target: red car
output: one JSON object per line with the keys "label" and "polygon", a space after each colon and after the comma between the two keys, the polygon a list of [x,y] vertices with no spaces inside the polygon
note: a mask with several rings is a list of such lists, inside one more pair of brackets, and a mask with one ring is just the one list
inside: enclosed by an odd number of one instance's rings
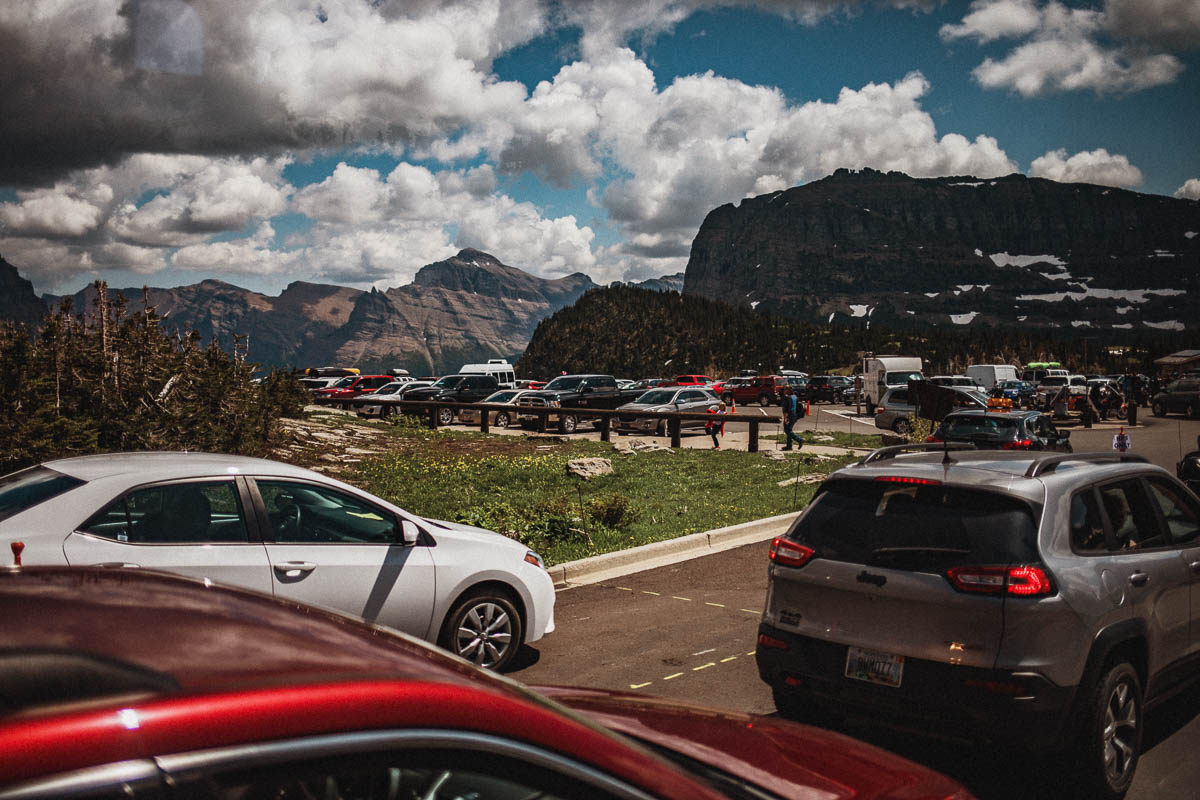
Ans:
{"label": "red car", "polygon": [[728,380],[721,388],[718,394],[727,404],[737,403],[746,404],[756,403],[762,406],[766,406],[779,403],[783,389],[789,385],[787,378],[776,375],[765,376],[743,377]]}
{"label": "red car", "polygon": [[969,799],[960,784],[916,764],[839,734],[778,720],[709,710],[637,695],[582,689],[545,689],[542,695],[398,634],[331,612],[244,591],[149,571],[124,569],[12,568],[0,576],[0,794],[23,797],[278,798],[561,798],[713,800],[731,797]]}
{"label": "red car", "polygon": [[350,408],[349,401],[365,393],[373,391],[394,380],[394,376],[379,375],[356,376],[352,375],[344,377],[327,388],[317,390],[313,393],[315,402],[319,404],[334,405]]}
{"label": "red car", "polygon": [[705,375],[678,375],[668,384],[663,385],[686,386],[708,386],[713,383],[713,379]]}

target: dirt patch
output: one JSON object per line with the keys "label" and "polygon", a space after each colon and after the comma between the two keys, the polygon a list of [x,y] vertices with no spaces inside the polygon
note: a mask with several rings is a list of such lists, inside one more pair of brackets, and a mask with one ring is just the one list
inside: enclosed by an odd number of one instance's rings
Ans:
{"label": "dirt patch", "polygon": [[569,441],[561,437],[532,434],[525,436],[478,436],[461,430],[443,429],[436,431],[428,428],[361,421],[350,415],[325,412],[302,418],[288,418],[281,420],[284,441],[270,452],[270,458],[333,475],[347,471],[364,460],[392,454],[428,452],[433,442],[438,452],[446,455],[480,457],[530,455],[569,449]]}

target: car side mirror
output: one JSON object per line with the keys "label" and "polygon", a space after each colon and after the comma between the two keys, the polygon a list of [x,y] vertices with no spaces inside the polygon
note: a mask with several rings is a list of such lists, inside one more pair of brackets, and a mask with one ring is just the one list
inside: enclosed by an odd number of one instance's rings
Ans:
{"label": "car side mirror", "polygon": [[414,522],[407,520],[402,520],[401,525],[401,540],[403,545],[408,546],[413,546],[417,544],[419,538],[420,530]]}

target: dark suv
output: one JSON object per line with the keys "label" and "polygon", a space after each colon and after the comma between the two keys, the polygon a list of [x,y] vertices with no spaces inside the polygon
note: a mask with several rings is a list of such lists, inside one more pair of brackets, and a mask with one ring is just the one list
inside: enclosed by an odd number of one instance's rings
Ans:
{"label": "dark suv", "polygon": [[814,376],[808,379],[808,399],[813,402],[843,403],[845,394],[853,389],[853,382],[849,379],[842,376],[825,376]]}
{"label": "dark suv", "polygon": [[[493,375],[477,374],[456,374],[443,377],[430,386],[409,391],[404,396],[404,401],[442,401],[458,403],[478,403],[499,389],[497,380]],[[447,425],[452,423],[456,415],[455,409],[447,407],[437,409],[438,424]]]}
{"label": "dark suv", "polygon": [[767,600],[755,654],[761,678],[771,686],[780,713],[804,718],[813,706],[894,719],[929,730],[1009,742],[1039,752],[1073,751],[1063,761],[1077,769],[1083,798],[1120,798],[1131,784],[1142,744],[1145,708],[1165,700],[1200,674],[1200,501],[1168,472],[1137,457],[1116,454],[1050,455],[973,450],[957,444],[887,447],[830,476],[787,534],[771,544]]}
{"label": "dark suv", "polygon": [[926,441],[933,442],[956,442],[973,444],[979,449],[1022,450],[1045,450],[1072,452],[1068,431],[1059,431],[1049,416],[1037,411],[1011,411],[965,410],[951,413],[945,417]]}

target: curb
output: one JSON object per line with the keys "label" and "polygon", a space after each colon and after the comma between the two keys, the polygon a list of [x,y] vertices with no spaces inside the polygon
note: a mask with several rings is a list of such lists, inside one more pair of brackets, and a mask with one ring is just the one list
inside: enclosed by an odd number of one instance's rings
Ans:
{"label": "curb", "polygon": [[797,511],[659,542],[655,542],[626,550],[594,556],[546,568],[557,590],[590,584],[731,549],[735,547],[767,540],[784,533],[801,512]]}

